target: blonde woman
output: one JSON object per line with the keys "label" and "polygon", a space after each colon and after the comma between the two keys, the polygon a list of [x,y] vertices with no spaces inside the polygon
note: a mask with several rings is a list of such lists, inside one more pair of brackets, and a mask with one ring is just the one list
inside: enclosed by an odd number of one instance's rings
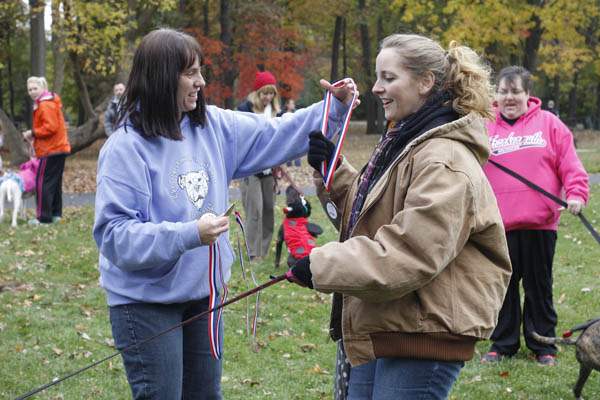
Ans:
{"label": "blonde woman", "polygon": [[[246,216],[247,238],[251,259],[261,259],[267,255],[272,241],[274,227],[275,179],[272,169],[266,169],[261,172],[243,179],[240,183],[242,201]],[[275,118],[280,111],[280,99],[276,85],[276,78],[270,71],[258,71],[255,76],[254,91],[249,94],[246,101],[238,106],[238,111],[250,112],[262,115],[268,119]]]}
{"label": "blonde woman", "polygon": [[32,129],[22,133],[27,140],[33,140],[35,155],[40,161],[36,179],[36,218],[29,221],[29,224],[33,225],[50,223],[59,221],[62,216],[62,180],[66,157],[71,151],[60,97],[55,93],[49,92],[46,78],[33,76],[27,79],[27,91],[33,102],[33,118]]}
{"label": "blonde woman", "polygon": [[[381,99],[390,128],[375,149],[366,167],[360,173],[340,158],[329,197],[341,215],[340,240],[314,249],[310,256],[299,260],[291,270],[296,282],[326,293],[335,292],[331,324],[332,338],[340,341],[339,366],[346,356],[351,365],[348,382],[343,382],[344,373],[337,374],[336,398],[361,399],[446,399],[465,362],[473,357],[476,341],[491,337],[510,278],[511,268],[502,221],[493,192],[481,168],[490,156],[484,120],[492,116],[491,101],[493,92],[488,69],[470,48],[451,44],[447,52],[438,43],[423,36],[396,34],[383,39],[376,61],[377,79],[371,91]],[[310,134],[308,161],[316,169],[333,155],[333,144],[319,132]]]}

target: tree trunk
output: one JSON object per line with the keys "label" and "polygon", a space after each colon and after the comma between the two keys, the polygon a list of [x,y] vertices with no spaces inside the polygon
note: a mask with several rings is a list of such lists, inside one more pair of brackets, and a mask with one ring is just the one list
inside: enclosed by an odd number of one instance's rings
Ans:
{"label": "tree trunk", "polygon": [[203,14],[203,33],[205,37],[208,37],[210,32],[209,10],[209,0],[205,0],[203,4],[203,10],[202,8]]}
{"label": "tree trunk", "polygon": [[[377,121],[377,132],[383,136],[386,132],[387,128],[384,111],[381,103],[377,96],[372,96],[376,99]],[[384,37],[383,26],[383,19],[380,13],[377,19],[377,43],[380,44]],[[368,90],[372,90],[369,87]]]}
{"label": "tree trunk", "polygon": [[537,56],[543,31],[543,29],[541,26],[541,21],[540,17],[536,14],[532,15],[532,20],[534,23],[534,27],[529,31],[529,35],[525,41],[525,46],[523,60],[523,66],[527,69],[534,75],[537,65]]}
{"label": "tree trunk", "polygon": [[[231,88],[231,94],[233,91],[236,74],[234,67],[232,47],[233,43],[233,38],[230,13],[230,4],[228,0],[220,0],[220,24],[221,28],[220,39],[224,46],[224,54],[225,62],[227,66],[224,72],[224,85]],[[224,107],[229,109],[233,109],[235,104],[233,93],[225,98]]]}
{"label": "tree trunk", "polygon": [[573,86],[569,93],[569,100],[568,119],[568,123],[574,126],[577,121],[577,117],[576,113],[577,109],[577,100],[578,78],[579,72],[576,72],[573,77]]}
{"label": "tree trunk", "polygon": [[370,89],[372,87],[371,64],[371,53],[369,33],[369,28],[367,22],[365,0],[358,0],[358,6],[360,17],[359,27],[362,49],[362,58],[361,63],[364,79],[366,89],[364,93],[364,101],[366,110],[367,128],[367,134],[377,134],[377,129],[376,118],[377,120],[376,103],[374,97]]}
{"label": "tree trunk", "polygon": [[600,82],[598,82],[596,88],[596,109],[594,121],[594,129],[600,129]]}
{"label": "tree trunk", "polygon": [[44,10],[45,2],[37,0],[29,0],[30,12],[30,33],[31,55],[31,74],[35,76],[45,76],[45,38],[44,15]]}
{"label": "tree trunk", "polygon": [[[9,108],[10,116],[13,120],[15,117],[15,93],[13,80],[12,65],[12,58],[10,54],[9,55],[7,61],[8,80],[9,102]],[[10,31],[7,34],[7,48],[10,48]]]}
{"label": "tree trunk", "polygon": [[339,78],[338,68],[339,60],[339,53],[341,37],[343,18],[342,16],[335,16],[335,24],[332,44],[331,61],[331,71],[330,78],[331,82],[336,82]]}
{"label": "tree trunk", "polygon": [[53,80],[53,91],[60,94],[62,93],[64,82],[65,57],[64,48],[64,36],[63,32],[64,30],[63,18],[60,11],[60,6],[62,2],[54,0],[56,1],[52,1],[52,51],[54,63]]}
{"label": "tree trunk", "polygon": [[74,79],[76,84],[79,91],[79,96],[83,110],[84,116],[84,121],[95,116],[95,113],[92,105],[87,87],[82,75],[80,63],[77,54],[73,52],[69,52],[69,56],[71,61],[74,75]]}
{"label": "tree trunk", "polygon": [[560,111],[560,76],[557,72],[553,80],[554,81],[553,88],[553,95],[555,103],[555,108],[559,113]]}
{"label": "tree trunk", "polygon": [[79,126],[73,129],[69,129],[68,136],[69,134],[69,141],[71,145],[71,155],[91,145],[98,139],[106,137],[103,124],[100,123],[100,117],[106,109],[112,96],[109,95],[93,110],[94,116],[89,119]]}
{"label": "tree trunk", "polygon": [[345,17],[343,17],[342,22],[343,20],[342,35],[342,44],[343,52],[342,61],[343,77],[347,77],[348,76],[347,71],[347,47],[346,36],[347,30],[346,26],[347,26]]}
{"label": "tree trunk", "polygon": [[0,110],[0,125],[4,134],[5,143],[10,153],[10,157],[11,161],[10,165],[14,167],[18,167],[18,165],[28,160],[29,156],[21,133],[17,129],[11,120],[1,107]]}
{"label": "tree trunk", "polygon": [[[106,137],[103,125],[100,122],[100,116],[106,109],[110,100],[111,96],[107,96],[94,110],[94,116],[86,121],[81,125],[75,128],[69,128],[68,133],[69,140],[71,147],[71,155],[89,146],[99,139]],[[14,125],[11,120],[0,107],[0,124],[5,134],[5,143],[10,152],[11,166],[16,167],[29,159],[27,148],[21,134]]]}

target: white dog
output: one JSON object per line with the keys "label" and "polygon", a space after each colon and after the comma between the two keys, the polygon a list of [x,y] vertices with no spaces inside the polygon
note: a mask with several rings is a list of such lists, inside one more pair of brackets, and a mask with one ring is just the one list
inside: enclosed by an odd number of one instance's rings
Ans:
{"label": "white dog", "polygon": [[205,198],[208,192],[209,177],[205,171],[201,170],[186,173],[178,176],[178,185],[185,190],[190,201],[199,209],[202,207]]}
{"label": "white dog", "polygon": [[22,192],[20,187],[18,183],[14,180],[5,176],[0,185],[0,222],[2,221],[4,214],[4,209],[5,199],[13,203],[13,209],[11,226],[16,228],[17,224],[17,216],[22,207]]}

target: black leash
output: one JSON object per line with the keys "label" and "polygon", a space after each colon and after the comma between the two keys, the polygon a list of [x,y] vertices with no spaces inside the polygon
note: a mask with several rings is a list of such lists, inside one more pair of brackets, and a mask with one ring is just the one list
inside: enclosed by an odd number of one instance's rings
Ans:
{"label": "black leash", "polygon": [[[490,159],[488,161],[499,169],[525,184],[527,186],[533,189],[552,200],[563,207],[567,209],[568,205],[565,201],[561,199],[532,182],[522,176],[516,172]],[[598,243],[600,244],[600,236],[591,224],[585,217],[581,211],[577,215],[583,224]]]}
{"label": "black leash", "polygon": [[276,276],[271,276],[271,280],[263,284],[241,294],[223,303],[190,318],[174,326],[145,339],[140,342],[129,346],[87,366],[38,387],[18,397],[14,400],[21,400],[29,398],[34,395],[77,375],[100,364],[117,356],[126,351],[138,346],[141,346],[159,337],[193,322],[210,313],[240,300],[288,278],[287,274]]}

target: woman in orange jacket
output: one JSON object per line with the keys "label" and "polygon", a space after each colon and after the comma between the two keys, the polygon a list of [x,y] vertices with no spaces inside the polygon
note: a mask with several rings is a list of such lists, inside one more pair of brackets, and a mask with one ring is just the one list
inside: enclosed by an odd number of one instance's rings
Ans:
{"label": "woman in orange jacket", "polygon": [[34,139],[35,156],[40,159],[40,166],[36,178],[36,219],[31,220],[29,224],[50,223],[59,221],[62,215],[62,178],[66,156],[70,153],[71,149],[67,136],[67,130],[65,124],[60,97],[56,94],[48,91],[48,87],[45,77],[31,77],[27,81],[27,90],[33,101],[33,119],[32,130],[25,131],[23,135],[29,139]]}

